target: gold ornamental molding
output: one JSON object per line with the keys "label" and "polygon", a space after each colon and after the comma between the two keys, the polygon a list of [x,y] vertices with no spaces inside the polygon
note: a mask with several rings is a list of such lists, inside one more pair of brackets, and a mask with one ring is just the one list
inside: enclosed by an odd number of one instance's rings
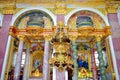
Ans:
{"label": "gold ornamental molding", "polygon": [[14,6],[5,6],[7,7],[3,7],[3,14],[14,14],[14,11],[16,7]]}
{"label": "gold ornamental molding", "polygon": [[55,14],[66,14],[66,3],[61,1],[62,0],[58,0],[55,5]]}
{"label": "gold ornamental molding", "polygon": [[106,9],[108,13],[117,13],[118,8],[120,5],[120,1],[107,1],[106,4]]}

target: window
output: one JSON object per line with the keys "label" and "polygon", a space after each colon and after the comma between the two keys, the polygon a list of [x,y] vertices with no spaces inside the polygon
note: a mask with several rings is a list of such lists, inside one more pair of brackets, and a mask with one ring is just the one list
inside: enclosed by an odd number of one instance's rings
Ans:
{"label": "window", "polygon": [[98,54],[96,50],[95,52],[94,56],[95,54],[95,60],[97,68],[99,65]]}
{"label": "window", "polygon": [[[107,66],[108,64],[107,58],[106,54],[104,50],[102,50],[104,63],[104,66]],[[95,54],[95,60],[97,68],[99,65],[98,54],[96,50],[95,52],[94,56]]]}
{"label": "window", "polygon": [[21,65],[22,68],[24,66],[25,62],[26,53],[24,52],[22,52],[22,56]]}

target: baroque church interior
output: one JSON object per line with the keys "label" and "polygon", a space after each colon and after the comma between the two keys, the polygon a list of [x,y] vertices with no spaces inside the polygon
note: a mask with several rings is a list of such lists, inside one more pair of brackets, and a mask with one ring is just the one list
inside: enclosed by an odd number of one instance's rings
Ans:
{"label": "baroque church interior", "polygon": [[0,80],[119,80],[120,76],[120,0],[0,0],[0,45],[1,43],[0,50]]}

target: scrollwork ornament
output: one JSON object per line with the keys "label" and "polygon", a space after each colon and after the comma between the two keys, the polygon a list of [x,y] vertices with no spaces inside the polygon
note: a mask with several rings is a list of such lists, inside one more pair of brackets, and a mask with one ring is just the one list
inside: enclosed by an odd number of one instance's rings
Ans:
{"label": "scrollwork ornament", "polygon": [[17,36],[19,40],[24,41],[25,41],[25,36],[23,35],[19,35]]}
{"label": "scrollwork ornament", "polygon": [[72,41],[76,41],[77,37],[78,37],[77,34],[75,35],[69,35],[69,39]]}
{"label": "scrollwork ornament", "polygon": [[50,41],[52,39],[52,35],[46,34],[44,36],[45,41]]}
{"label": "scrollwork ornament", "polygon": [[102,35],[98,35],[96,36],[95,37],[95,38],[97,42],[101,41],[102,37]]}

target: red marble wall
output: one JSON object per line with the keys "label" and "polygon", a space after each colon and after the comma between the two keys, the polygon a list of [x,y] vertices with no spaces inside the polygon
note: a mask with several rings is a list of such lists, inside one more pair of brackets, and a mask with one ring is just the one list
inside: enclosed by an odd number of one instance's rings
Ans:
{"label": "red marble wall", "polygon": [[7,15],[8,14],[4,15],[3,20],[2,29],[1,27],[0,36],[0,74],[1,74],[3,63],[5,54],[6,48],[8,37],[9,28],[12,17],[12,15],[11,14]]}
{"label": "red marble wall", "polygon": [[117,14],[114,14],[110,13],[109,15],[108,13],[108,18],[111,28],[111,32],[113,43],[114,48],[115,52],[116,60],[117,60],[117,64],[119,75],[120,77],[120,26],[118,22],[118,19]]}

